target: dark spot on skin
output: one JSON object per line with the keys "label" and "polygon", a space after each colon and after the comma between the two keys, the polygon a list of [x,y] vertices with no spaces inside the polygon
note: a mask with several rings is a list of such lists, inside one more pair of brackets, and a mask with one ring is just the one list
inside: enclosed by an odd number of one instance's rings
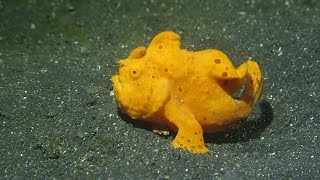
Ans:
{"label": "dark spot on skin", "polygon": [[208,118],[204,117],[203,120],[206,121],[207,119]]}
{"label": "dark spot on skin", "polygon": [[228,75],[228,73],[227,72],[223,72],[222,75],[222,77],[227,77]]}
{"label": "dark spot on skin", "polygon": [[178,87],[178,91],[181,92],[183,91],[182,87]]}
{"label": "dark spot on skin", "polygon": [[133,70],[132,73],[135,74],[137,73],[136,70]]}
{"label": "dark spot on skin", "polygon": [[195,132],[194,135],[197,135],[199,133]]}
{"label": "dark spot on skin", "polygon": [[166,68],[162,69],[165,71],[163,72],[168,72],[168,69]]}
{"label": "dark spot on skin", "polygon": [[216,64],[220,64],[221,62],[221,60],[219,59],[214,59],[214,61]]}
{"label": "dark spot on skin", "polygon": [[195,146],[191,146],[192,149],[195,149]]}
{"label": "dark spot on skin", "polygon": [[200,145],[197,146],[199,147],[197,148],[202,149],[202,146]]}
{"label": "dark spot on skin", "polygon": [[158,48],[161,49],[164,47],[161,45],[159,45]]}
{"label": "dark spot on skin", "polygon": [[181,139],[184,139],[184,136],[182,136]]}
{"label": "dark spot on skin", "polygon": [[155,77],[156,76],[152,76],[153,80]]}
{"label": "dark spot on skin", "polygon": [[124,64],[121,64],[120,67],[124,67]]}
{"label": "dark spot on skin", "polygon": [[189,139],[186,141],[190,143],[190,139]]}
{"label": "dark spot on skin", "polygon": [[228,67],[224,68],[227,70],[230,68]]}

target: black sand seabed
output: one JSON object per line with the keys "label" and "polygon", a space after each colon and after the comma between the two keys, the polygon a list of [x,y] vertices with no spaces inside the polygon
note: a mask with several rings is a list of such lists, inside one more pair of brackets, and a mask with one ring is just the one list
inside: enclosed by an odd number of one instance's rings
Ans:
{"label": "black sand seabed", "polygon": [[[0,1],[0,162],[0,179],[37,179],[48,178],[63,179],[72,177],[79,179],[105,178],[118,179],[250,179],[320,179],[320,121],[319,117],[320,67],[320,0],[273,0],[269,1],[261,0],[235,1],[228,0],[210,1],[75,1],[54,0],[50,1]],[[140,45],[146,45],[155,34],[165,30],[172,30],[181,34],[183,47],[189,50],[198,50],[212,48],[220,49],[227,53],[236,66],[250,58],[255,59],[261,67],[264,77],[264,91],[260,102],[246,124],[241,128],[228,133],[206,135],[205,139],[210,152],[204,155],[197,155],[171,148],[170,142],[174,136],[161,136],[153,133],[148,126],[138,124],[118,113],[117,107],[111,92],[112,88],[110,77],[117,72],[117,61],[127,56],[132,49]]]}

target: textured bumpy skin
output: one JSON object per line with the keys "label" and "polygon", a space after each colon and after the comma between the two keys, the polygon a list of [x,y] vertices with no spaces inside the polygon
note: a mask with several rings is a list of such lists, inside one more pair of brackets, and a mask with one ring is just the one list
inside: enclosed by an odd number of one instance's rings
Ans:
{"label": "textured bumpy skin", "polygon": [[[211,49],[195,52],[191,52],[180,48],[180,36],[173,32],[168,31],[157,34],[148,47],[139,47],[133,50],[128,58],[120,61],[119,74],[112,77],[115,96],[122,110],[132,118],[147,121],[162,127],[166,127],[178,133],[172,143],[175,148],[180,148],[188,150],[194,153],[204,153],[208,151],[205,145],[203,137],[203,132],[211,132],[224,130],[229,125],[249,116],[252,110],[252,108],[259,98],[262,90],[261,72],[256,62],[249,60],[236,69],[226,55],[219,50]],[[236,92],[244,88],[241,96],[237,98],[232,97]]]}

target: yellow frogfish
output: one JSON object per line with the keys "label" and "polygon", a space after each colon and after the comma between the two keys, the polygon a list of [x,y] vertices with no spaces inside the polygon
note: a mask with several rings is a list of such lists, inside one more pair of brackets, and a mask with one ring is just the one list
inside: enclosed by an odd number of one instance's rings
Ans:
{"label": "yellow frogfish", "polygon": [[[237,68],[234,67],[227,55],[220,51],[215,49],[210,49],[193,52],[180,48],[180,36],[174,32],[168,31],[159,33],[155,36],[148,47],[139,47],[133,50],[126,59],[120,60],[119,65],[119,74],[115,75],[111,78],[113,85],[115,97],[118,102],[120,109],[134,119],[150,122],[154,125],[169,129],[177,134],[172,142],[173,147],[187,150],[196,153],[206,153],[208,150],[204,142],[203,133],[207,133],[225,130],[226,128],[242,119],[247,118],[251,113],[253,107],[261,95],[262,87],[262,80],[260,68],[255,61],[248,60]],[[234,97],[234,93],[242,91],[239,97]]]}

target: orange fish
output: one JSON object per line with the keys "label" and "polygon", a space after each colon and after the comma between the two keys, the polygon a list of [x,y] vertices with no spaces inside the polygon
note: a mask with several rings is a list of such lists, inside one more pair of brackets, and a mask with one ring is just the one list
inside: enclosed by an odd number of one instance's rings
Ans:
{"label": "orange fish", "polygon": [[[229,125],[237,122],[241,119],[247,118],[251,113],[253,107],[261,95],[262,85],[261,72],[256,62],[248,60],[236,69],[225,53],[218,50],[210,49],[195,52],[191,52],[180,48],[180,36],[173,32],[168,31],[157,34],[147,48],[143,47],[139,47],[133,50],[127,59],[120,60],[119,75],[114,75],[112,78],[115,96],[121,109],[133,119],[147,121],[161,127],[165,127],[177,133],[171,144],[176,148],[181,148],[196,153],[206,153],[208,150],[204,142],[203,133],[219,131],[226,129]],[[234,99],[233,94],[242,89],[244,87],[241,97]]]}

